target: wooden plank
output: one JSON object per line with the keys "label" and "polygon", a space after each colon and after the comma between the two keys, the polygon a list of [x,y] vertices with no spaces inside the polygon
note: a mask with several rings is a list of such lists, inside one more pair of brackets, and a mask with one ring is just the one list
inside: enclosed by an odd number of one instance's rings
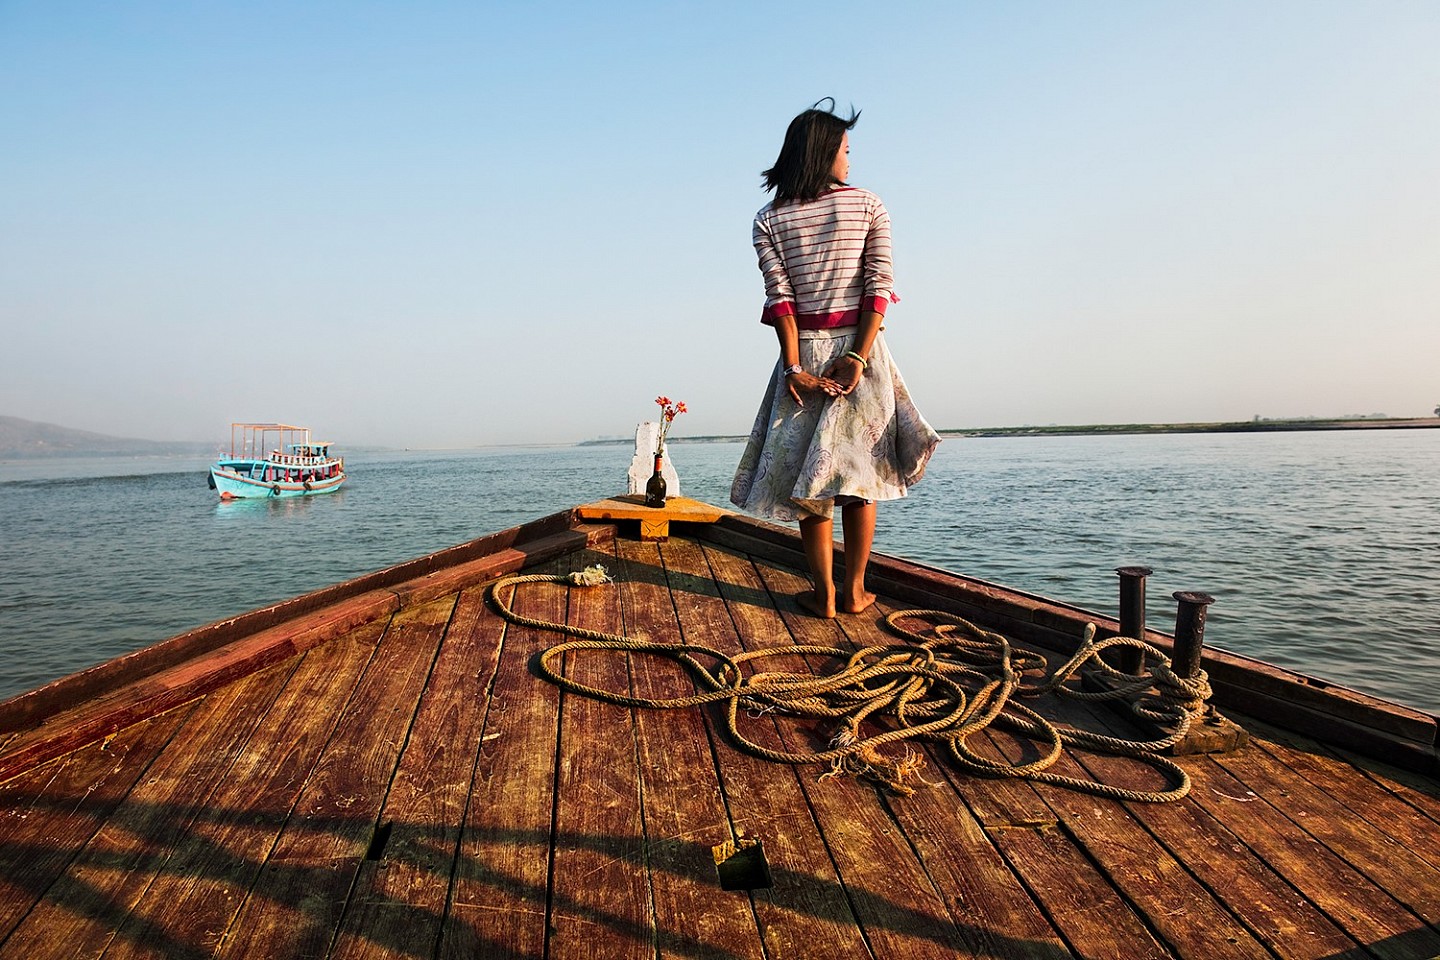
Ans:
{"label": "wooden plank", "polygon": [[1247,713],[1257,712],[1246,704],[1286,705],[1308,717],[1307,729],[1317,735],[1331,736],[1325,725],[1358,727],[1352,735],[1361,735],[1367,731],[1377,740],[1386,735],[1419,751],[1427,749],[1433,762],[1437,735],[1437,719],[1425,713],[1316,678],[1310,677],[1254,659],[1220,650],[1207,649],[1204,665],[1210,675],[1212,686],[1225,692],[1234,708]]}
{"label": "wooden plank", "polygon": [[[1075,954],[1089,958],[1113,958],[1171,956],[1133,906],[1119,893],[1105,873],[1099,871],[1065,826],[1029,785],[1017,780],[994,780],[961,776],[946,768],[945,775],[955,784],[970,810],[1040,904]],[[980,748],[984,745],[976,741],[971,747]]]}
{"label": "wooden plank", "polygon": [[1237,713],[1260,718],[1282,728],[1322,737],[1327,745],[1354,750],[1374,759],[1387,761],[1435,777],[1440,771],[1434,740],[1434,730],[1430,722],[1414,723],[1415,714],[1400,706],[1387,704],[1384,709],[1372,709],[1371,698],[1334,688],[1327,689],[1318,697],[1307,683],[1295,683],[1292,688],[1270,692],[1262,681],[1266,674],[1296,676],[1278,668],[1261,665],[1235,672],[1220,664],[1221,653],[1207,651],[1203,665],[1210,674],[1210,683],[1214,693],[1210,701],[1230,715]]}
{"label": "wooden plank", "polygon": [[504,621],[486,612],[485,589],[476,586],[460,595],[380,817],[392,829],[381,856],[363,861],[331,953],[331,958],[412,958],[422,946],[438,942],[484,723],[487,691],[497,666]]}
{"label": "wooden plank", "polygon": [[309,956],[323,954],[333,940],[348,895],[376,828],[380,812],[456,600],[453,595],[396,614],[370,662],[241,909],[227,931],[216,957]]}
{"label": "wooden plank", "polygon": [[[371,601],[394,606],[393,595],[364,597],[368,590],[350,590],[337,586],[201,627],[69,676],[0,704],[0,730],[28,730],[66,711],[115,696],[116,692],[212,654],[235,642],[249,640],[263,633],[273,638],[314,627],[353,607],[357,600],[362,608]],[[290,649],[286,657],[299,651]]]}
{"label": "wooden plank", "polygon": [[[1206,960],[1210,958],[1268,958],[1272,952],[1227,909],[1220,889],[1206,886],[1119,801],[1040,783],[1033,787],[1063,827],[1178,956]],[[1115,764],[1108,782],[1132,789],[1159,789],[1166,785],[1162,776],[1133,761],[1128,764]],[[1082,729],[1097,730],[1101,724],[1084,707],[1062,699],[1050,698],[1047,712],[1051,719]],[[1061,776],[1088,779],[1089,772],[1077,761],[1077,754],[1087,758],[1092,755],[1071,748],[1061,754],[1049,771]],[[1025,704],[1035,710],[1036,701]]]}
{"label": "wooden plank", "polygon": [[0,759],[0,781],[24,769],[198,697],[256,671],[261,670],[385,615],[396,607],[395,597],[387,593],[369,593],[307,615],[291,623],[249,636],[100,695],[65,712],[54,715],[16,737],[9,752]]}
{"label": "wooden plank", "polygon": [[[1168,955],[1145,921],[1116,889],[1109,876],[1099,871],[1040,795],[1023,782],[983,779],[960,774],[936,752],[929,751],[931,771],[942,771],[951,788],[968,802],[972,818],[981,824],[991,841],[1038,902],[1068,947],[1083,956],[1139,957]],[[834,622],[857,643],[894,642],[879,626],[883,613],[892,603],[882,599],[877,608],[858,616],[842,616]],[[1044,935],[1031,919],[1036,951],[1054,950],[1055,932]],[[776,576],[771,584],[782,593],[801,589],[805,581],[797,572],[787,581]],[[1006,945],[1023,956],[1029,945],[1024,938]],[[911,804],[915,798],[897,798],[890,803],[896,810]],[[804,618],[796,607],[794,624],[808,621],[820,629],[820,621]],[[1023,902],[1012,909],[1025,912],[1033,907]],[[963,926],[967,917],[961,912],[953,920]],[[952,858],[962,855],[959,849],[950,852]],[[1013,880],[1005,885],[1014,890]]]}
{"label": "wooden plank", "polygon": [[[599,954],[616,960],[653,958],[655,935],[647,869],[632,710],[584,696],[564,696],[560,724],[553,873],[547,951],[554,957],[579,957]],[[569,589],[569,624],[616,635],[625,632],[620,612],[620,591],[613,586]],[[626,695],[629,690],[627,657],[623,654],[579,652],[566,656],[566,673],[577,682]],[[588,554],[574,564],[579,567],[602,561],[613,570],[616,558]],[[549,634],[546,646],[571,639],[563,634]]]}
{"label": "wooden plank", "polygon": [[[968,948],[977,955],[1029,960],[1039,957],[1065,957],[1072,956],[1058,933],[961,798],[955,785],[938,770],[947,764],[947,753],[934,746],[926,748],[927,768],[920,773],[933,787],[919,786],[913,796],[885,800],[957,924]],[[883,617],[897,608],[882,597],[871,612],[839,619],[850,642],[857,646],[894,644],[903,640],[883,627]]]}
{"label": "wooden plank", "polygon": [[1194,782],[1191,798],[1207,813],[1221,822],[1261,859],[1349,935],[1380,957],[1411,958],[1440,953],[1440,937],[1415,915],[1296,824],[1282,811],[1286,800],[1283,791],[1262,788],[1249,795],[1247,785],[1231,776],[1214,758],[1208,758],[1190,768]]}
{"label": "wooden plank", "polygon": [[[822,765],[800,768],[800,781],[821,828],[824,840],[870,947],[879,956],[952,957],[965,947],[957,923],[874,786],[848,777],[818,778],[826,771]],[[794,643],[845,646],[848,642],[836,621],[824,621],[804,614],[794,602],[793,594],[808,587],[808,580],[796,572],[766,565],[757,567],[760,584],[781,600],[776,605]],[[804,729],[787,725],[780,727],[786,748],[796,751],[825,747],[836,729],[807,722]]]}
{"label": "wooden plank", "polygon": [[[489,958],[527,958],[544,956],[560,691],[530,674],[528,658],[551,642],[552,634],[512,625],[505,627],[498,668],[489,695],[482,742],[459,848],[460,852],[440,944],[440,956],[460,960],[483,956]],[[548,584],[526,584],[512,589],[517,595],[512,606],[518,613],[543,620],[563,620],[566,613],[566,591]],[[559,573],[563,564],[551,563],[526,572]]]}
{"label": "wooden plank", "polygon": [[689,524],[708,524],[728,515],[729,511],[692,499],[681,497],[669,497],[661,507],[647,507],[644,493],[618,496],[580,506],[574,511],[578,518],[612,521],[638,521],[640,541],[662,541],[669,538],[671,522]]}
{"label": "wooden plank", "polygon": [[[1291,885],[1267,863],[1252,852],[1225,824],[1203,809],[1192,797],[1178,802],[1158,804],[1134,803],[1126,805],[1132,815],[1234,913],[1277,957],[1298,960],[1319,960],[1358,951],[1359,944],[1305,898],[1297,898]],[[1133,761],[1101,754],[1081,753],[1076,755],[1090,775],[1107,782],[1126,775]],[[1089,711],[1090,728],[1120,736],[1134,736],[1133,728],[1125,729],[1113,713],[1102,708]],[[1198,761],[1185,761],[1186,766],[1195,766]]]}
{"label": "wooden plank", "polygon": [[[389,588],[363,592],[326,590],[286,604],[192,632],[65,679],[0,705],[6,723],[24,725],[24,730],[9,739],[0,758],[0,783],[28,768],[283,660],[399,609],[428,602],[484,580],[512,572],[535,559],[562,555],[586,544],[613,542],[613,527],[584,525],[436,569],[433,557],[375,575],[374,583],[388,582],[399,570],[432,571]],[[295,618],[249,634],[240,634],[238,624],[271,623],[282,609],[295,613]],[[334,594],[335,603],[315,609],[314,597]],[[434,555],[456,557],[474,551],[471,545]]]}
{"label": "wooden plank", "polygon": [[1431,819],[1440,822],[1440,778],[1397,767],[1371,758],[1363,757],[1345,749],[1326,745],[1336,756]]}
{"label": "wooden plank", "polygon": [[[1035,611],[1041,604],[996,586],[938,573],[925,581],[886,576],[881,568],[886,559],[877,554],[872,557],[870,586],[913,607],[941,609],[1012,637],[1059,651],[1073,652],[1084,626],[1067,626],[1063,633],[1034,623]],[[698,536],[703,542],[750,555],[756,560],[799,569],[804,566],[805,560],[798,550],[798,540],[792,532],[793,546],[759,540],[729,525],[738,518],[727,518],[712,527],[699,529]]]}
{"label": "wooden plank", "polygon": [[251,676],[212,694],[190,711],[173,739],[149,766],[144,775],[76,857],[68,869],[5,942],[5,951],[38,959],[61,946],[65,956],[99,956],[154,879],[174,845],[181,840],[203,808],[204,801],[244,745],[299,660]]}
{"label": "wooden plank", "polygon": [[1440,868],[1419,856],[1413,849],[1393,835],[1389,825],[1376,826],[1357,814],[1344,801],[1360,806],[1359,800],[1349,796],[1353,790],[1349,779],[1324,778],[1321,783],[1311,783],[1294,768],[1300,753],[1274,745],[1214,757],[1226,771],[1258,794],[1283,796],[1282,810],[1295,823],[1432,926],[1440,925]]}
{"label": "wooden plank", "polygon": [[[1360,819],[1434,868],[1440,868],[1440,801],[1420,790],[1413,790],[1385,776],[1379,769],[1369,770],[1358,768],[1314,741],[1255,721],[1246,720],[1260,738],[1258,747],[1346,806],[1348,817]],[[1440,794],[1440,784],[1428,783],[1433,793]],[[1430,800],[1431,813],[1424,810],[1424,800]]]}
{"label": "wooden plank", "polygon": [[669,522],[712,523],[733,512],[694,499],[682,497],[669,497],[664,506],[658,508],[646,506],[644,493],[618,496],[580,506],[576,510],[576,516],[585,519],[618,520],[645,520],[662,519]]}
{"label": "wooden plank", "polygon": [[[716,745],[726,798],[736,832],[762,840],[775,882],[773,888],[755,891],[752,897],[768,957],[864,957],[870,953],[799,779],[808,772],[772,763],[741,751],[717,733]],[[725,550],[671,541],[665,553],[682,629],[689,642],[734,652],[751,645],[785,645],[791,641],[750,561]],[[759,717],[745,727],[747,735],[762,745],[778,749],[782,744],[774,716]],[[775,669],[787,668],[778,660],[766,664]]]}
{"label": "wooden plank", "polygon": [[29,729],[43,719],[103,696],[116,689],[204,655],[236,641],[338,605],[372,591],[383,591],[459,564],[504,551],[512,551],[507,570],[542,557],[574,548],[572,532],[580,532],[588,542],[597,543],[613,537],[613,527],[577,524],[570,510],[558,513],[319,590],[200,627],[17,696],[0,703],[0,732]]}
{"label": "wooden plank", "polygon": [[524,567],[571,554],[590,545],[601,547],[614,541],[614,526],[583,525],[545,537],[523,542],[469,561],[441,567],[423,576],[396,585],[392,588],[403,608],[425,603],[518,571]]}
{"label": "wooden plank", "polygon": [[[636,732],[644,807],[644,821],[660,956],[718,956],[759,960],[764,954],[753,906],[744,891],[720,891],[711,848],[734,835],[703,710],[636,710]],[[618,540],[620,559],[618,574],[628,632],[659,642],[700,642],[682,630],[671,594],[671,576],[678,585],[692,582],[690,577],[666,568],[671,562],[663,556],[677,549],[679,540],[664,547]],[[690,678],[671,662],[654,656],[631,656],[631,685],[634,696],[656,699],[688,695],[696,689]],[[719,601],[711,584],[710,598]],[[692,559],[699,557],[691,544]]]}
{"label": "wooden plank", "polygon": [[[876,552],[872,556],[866,579],[872,587],[894,598],[911,600],[910,592],[964,608],[966,618],[983,620],[991,614],[1032,626],[1043,611],[1049,613],[1056,624],[1046,627],[1045,633],[1057,630],[1078,637],[1085,621],[1094,620],[1102,629],[1114,619],[1044,597]],[[796,529],[733,514],[719,520],[712,527],[696,529],[695,535],[707,542],[714,542],[785,567],[800,569],[806,565]],[[834,556],[837,574],[843,570],[843,553],[837,544]]]}
{"label": "wooden plank", "polygon": [[194,953],[213,954],[276,840],[340,714],[387,624],[378,620],[308,652],[183,837],[174,845],[153,883],[107,949],[106,958],[184,956]]}
{"label": "wooden plank", "polygon": [[120,731],[104,742],[93,744],[30,771],[0,787],[0,915],[0,940],[7,938],[70,865],[75,856],[99,830],[182,723],[192,707],[187,706]]}

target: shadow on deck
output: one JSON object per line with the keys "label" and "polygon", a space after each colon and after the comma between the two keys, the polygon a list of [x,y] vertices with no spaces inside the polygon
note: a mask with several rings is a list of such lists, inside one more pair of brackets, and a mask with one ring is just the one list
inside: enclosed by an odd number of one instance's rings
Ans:
{"label": "shadow on deck", "polygon": [[[532,659],[559,636],[505,623],[486,605],[481,582],[450,582],[436,566],[427,591],[396,584],[394,609],[44,762],[0,783],[0,955],[33,958],[56,956],[686,957],[723,959],[772,957],[1428,957],[1440,952],[1440,789],[1435,782],[1251,720],[1252,745],[1232,756],[1184,758],[1195,789],[1177,804],[1124,803],[1030,782],[971,777],[927,747],[926,787],[905,798],[813,766],[768,763],[734,748],[715,710],[639,711],[568,694],[535,677]],[[876,611],[827,622],[801,616],[791,597],[802,585],[797,559],[758,541],[753,551],[722,535],[651,543],[592,535],[530,568],[551,573],[602,561],[620,582],[582,595],[544,584],[517,588],[515,609],[538,618],[731,651],[797,643],[864,645],[886,637],[881,619],[914,599],[885,592]],[[689,677],[651,657],[572,656],[566,674],[641,697],[689,691]],[[721,892],[710,847],[738,836],[763,838],[774,882],[770,889]],[[747,718],[757,739],[790,748],[823,742],[829,733],[769,714]],[[1057,770],[1123,782],[1147,775],[1120,758],[1068,750]],[[1058,721],[1100,729],[1124,727],[1111,713],[1068,702],[1049,709]],[[995,731],[984,746],[995,755],[1018,756],[1031,746]],[[906,588],[930,595],[935,579]]]}

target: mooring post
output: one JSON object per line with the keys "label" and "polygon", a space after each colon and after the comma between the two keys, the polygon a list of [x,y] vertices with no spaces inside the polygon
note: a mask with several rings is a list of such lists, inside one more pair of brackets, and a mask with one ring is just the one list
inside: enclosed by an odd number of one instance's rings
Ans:
{"label": "mooring post", "polygon": [[[1178,604],[1171,669],[1178,678],[1194,679],[1200,671],[1206,610],[1215,598],[1201,592],[1177,592],[1172,595]],[[1248,739],[1245,730],[1221,715],[1207,702],[1200,718],[1189,723],[1185,737],[1164,751],[1171,755],[1228,752],[1243,746]],[[1144,639],[1144,618],[1145,578],[1154,572],[1147,567],[1123,567],[1117,569],[1121,586],[1120,635]],[[1096,669],[1081,673],[1082,687],[1091,692],[1111,693],[1123,682]],[[1118,648],[1119,662],[1113,668],[1136,675],[1143,670],[1144,653],[1132,648]],[[1141,720],[1157,739],[1175,732],[1171,726],[1150,720]],[[1112,708],[1135,720],[1130,699],[1112,699],[1106,701]]]}
{"label": "mooring post", "polygon": [[1195,677],[1199,670],[1203,649],[1203,638],[1207,607],[1214,602],[1214,598],[1202,592],[1178,591],[1172,595],[1178,604],[1176,620],[1174,649],[1172,653],[1172,669],[1178,677],[1189,679]]}
{"label": "mooring post", "polygon": [[[1116,569],[1120,579],[1119,626],[1121,636],[1143,640],[1145,628],[1145,590],[1146,578],[1154,572],[1151,568],[1143,566],[1128,566]],[[1132,647],[1124,647],[1119,649],[1115,667],[1123,672],[1138,675],[1143,669],[1143,651]]]}

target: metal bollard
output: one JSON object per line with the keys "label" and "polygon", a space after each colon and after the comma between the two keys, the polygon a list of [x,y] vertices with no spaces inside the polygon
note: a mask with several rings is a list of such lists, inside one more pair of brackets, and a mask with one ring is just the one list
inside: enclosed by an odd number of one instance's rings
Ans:
{"label": "metal bollard", "polygon": [[[1121,635],[1143,640],[1145,628],[1145,579],[1154,572],[1151,568],[1142,566],[1128,566],[1116,569],[1120,579],[1120,592],[1119,627]],[[1143,652],[1137,649],[1126,647],[1120,649],[1114,666],[1124,672],[1138,675],[1143,669]]]}
{"label": "metal bollard", "polygon": [[1203,637],[1207,608],[1216,598],[1202,592],[1178,591],[1172,595],[1178,604],[1176,620],[1174,649],[1172,655],[1172,668],[1177,676],[1188,679],[1194,677],[1199,671],[1203,648]]}

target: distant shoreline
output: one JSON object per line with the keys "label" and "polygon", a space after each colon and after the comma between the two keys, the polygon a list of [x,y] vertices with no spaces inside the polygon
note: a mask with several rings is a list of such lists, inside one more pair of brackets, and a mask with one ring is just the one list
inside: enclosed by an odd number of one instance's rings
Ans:
{"label": "distant shoreline", "polygon": [[1231,433],[1323,431],[1366,429],[1413,429],[1440,428],[1440,417],[1423,418],[1363,418],[1268,420],[1202,423],[1062,425],[979,428],[938,430],[942,437],[1001,437]]}
{"label": "distant shoreline", "polygon": [[[1009,437],[1226,433],[1321,431],[1364,429],[1413,429],[1440,428],[1440,417],[1423,418],[1359,418],[1268,420],[1200,423],[1058,425],[947,429],[936,430],[943,437]],[[670,444],[744,442],[748,436],[686,436],[669,438]],[[575,446],[631,445],[632,438],[607,438],[580,441]]]}
{"label": "distant shoreline", "polygon": [[[941,437],[960,438],[1237,433],[1440,428],[1440,417],[1405,418],[1353,417],[1341,418],[1264,419],[1234,422],[1018,426],[938,429]],[[0,443],[0,462],[12,463],[83,458],[107,459],[144,458],[189,459],[199,457],[213,459],[222,452],[217,444],[133,440],[107,437],[36,424],[68,436],[16,444]],[[343,449],[346,454],[417,452],[481,449],[500,447],[632,446],[633,437],[608,437],[568,443],[532,444],[503,444],[453,448],[391,448],[366,445]],[[705,435],[671,437],[668,444],[730,443],[745,442],[747,435]]]}

